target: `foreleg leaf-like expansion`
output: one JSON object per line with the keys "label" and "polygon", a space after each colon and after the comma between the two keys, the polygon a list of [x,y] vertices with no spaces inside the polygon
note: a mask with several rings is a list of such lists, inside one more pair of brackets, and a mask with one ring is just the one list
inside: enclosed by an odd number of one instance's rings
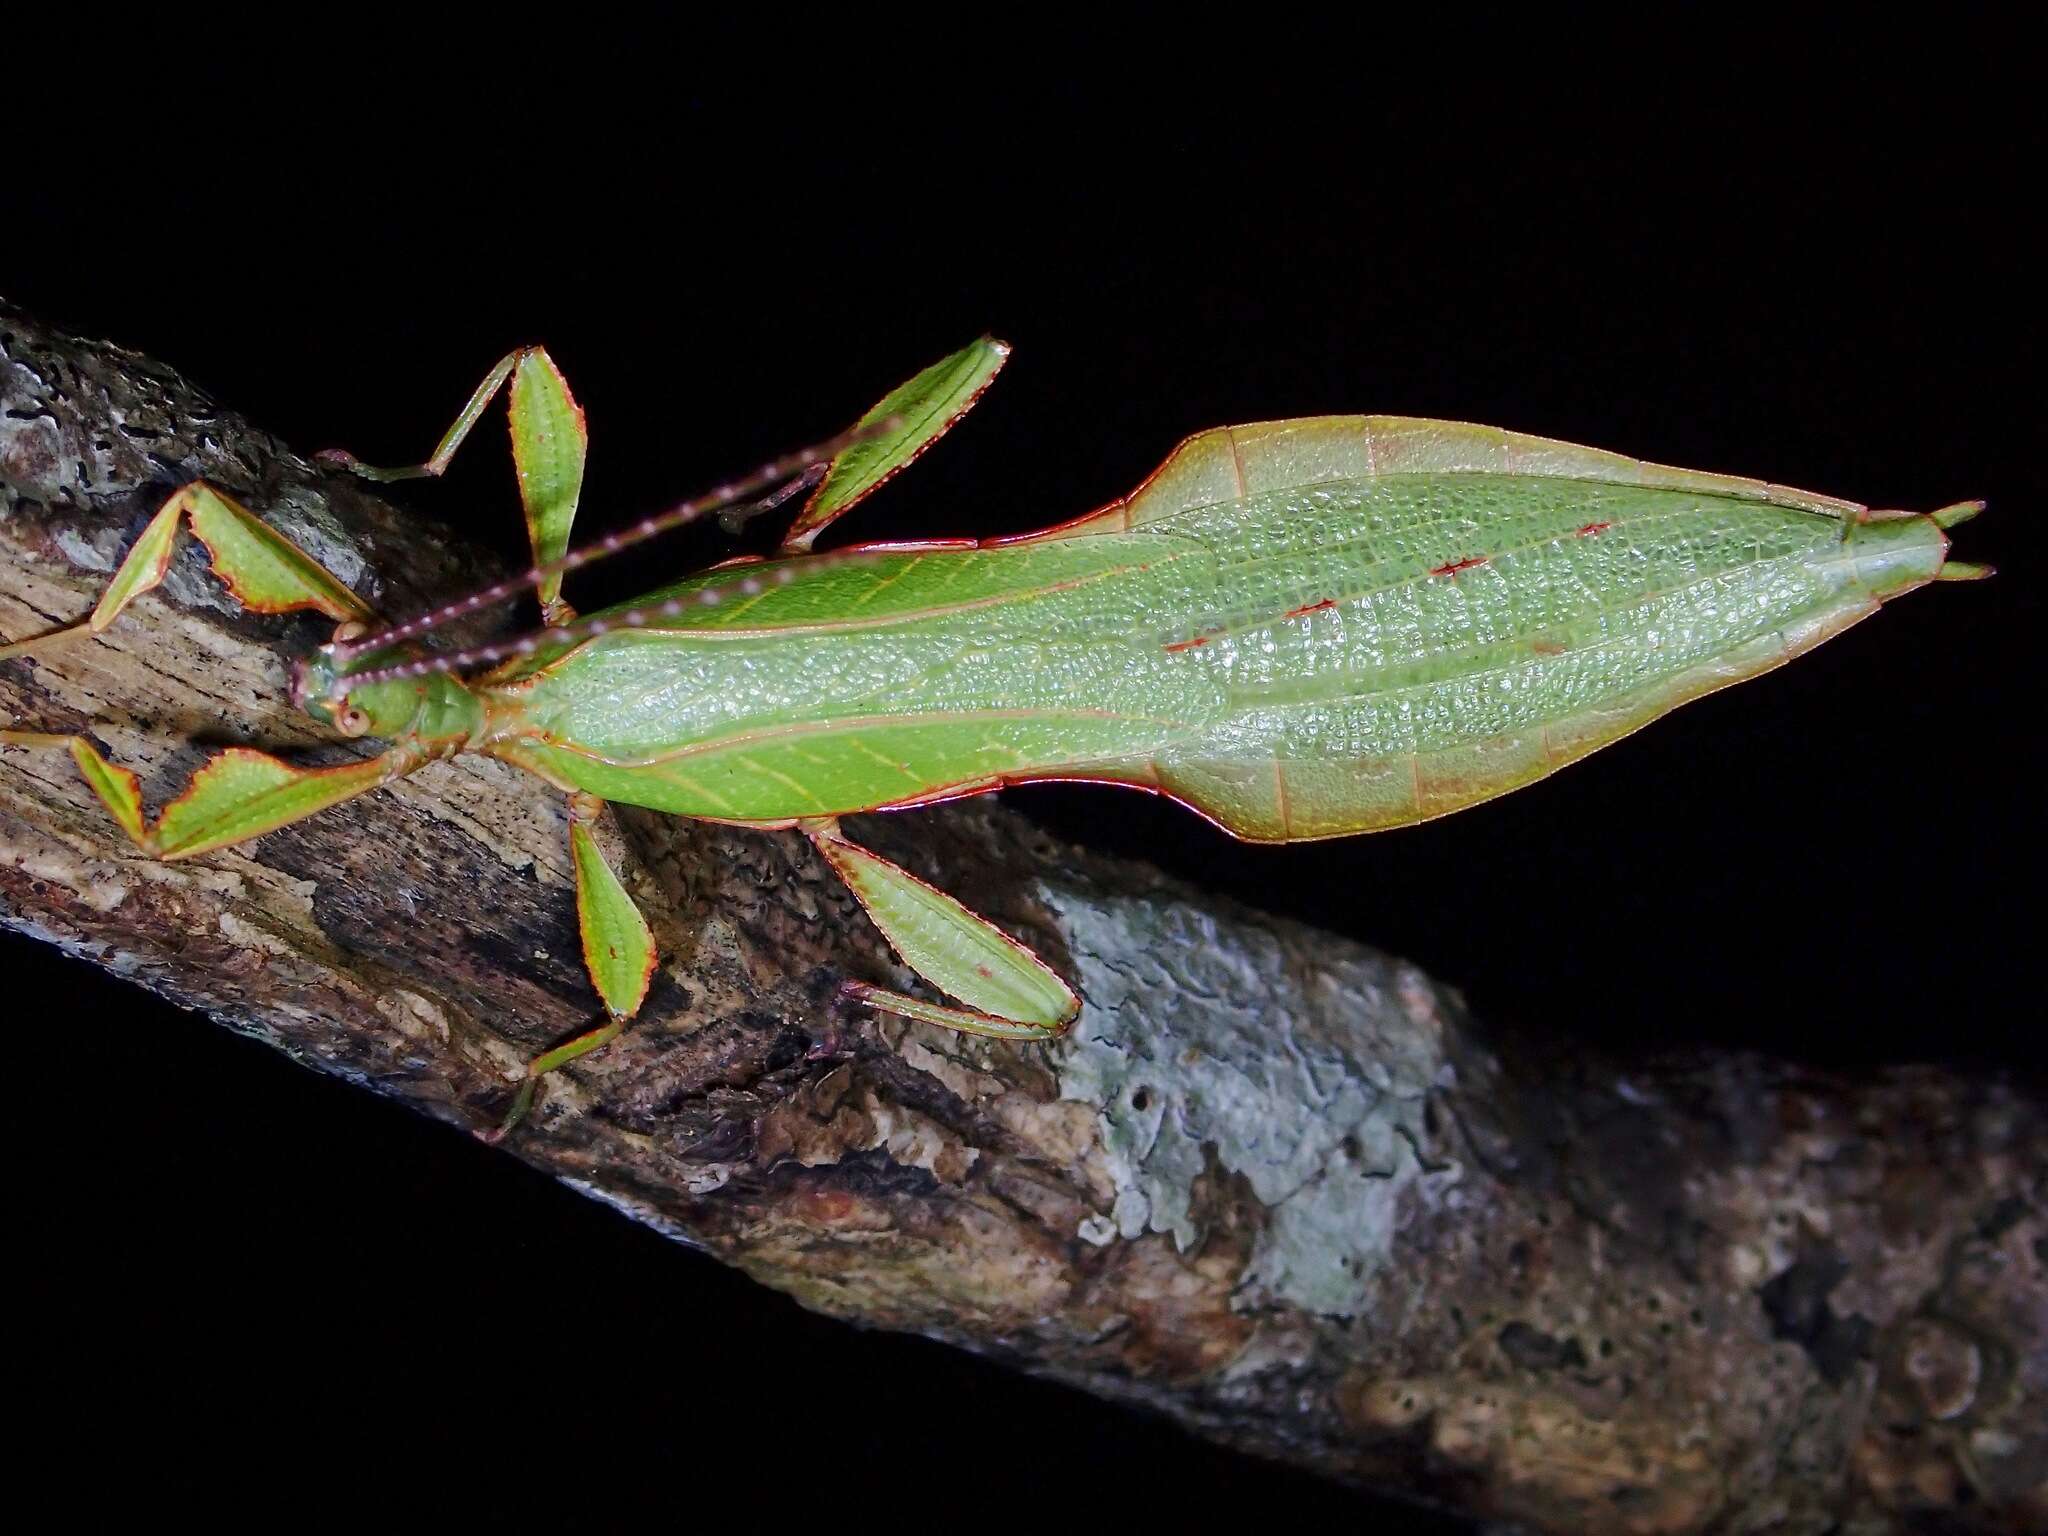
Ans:
{"label": "foreleg leaf-like expansion", "polygon": [[[404,747],[358,763],[324,769],[302,769],[258,751],[235,747],[210,760],[194,777],[186,792],[166,808],[144,849],[171,861],[239,843],[316,814],[404,775],[425,760]],[[123,775],[132,791],[135,779],[125,770],[108,770]]]}
{"label": "foreleg leaf-like expansion", "polygon": [[[402,776],[427,759],[407,746],[364,762],[326,769],[300,769],[269,755],[243,748],[229,749],[208,761],[152,828],[147,821],[135,773],[109,762],[85,736],[0,730],[0,744],[65,747],[102,803],[144,853],[171,861],[243,841],[299,820]],[[241,605],[258,612],[316,611],[349,626],[367,622],[372,610],[301,548],[206,482],[193,482],[172,494],[144,528],[87,620],[0,648],[0,660],[40,651],[74,635],[104,633],[132,601],[160,585],[169,568],[183,519],[208,549],[213,569]]]}
{"label": "foreleg leaf-like expansion", "polygon": [[104,633],[132,601],[160,585],[174,555],[181,522],[189,517],[192,532],[208,547],[214,570],[242,606],[265,614],[312,609],[340,622],[367,621],[372,612],[353,592],[302,550],[229,497],[205,482],[193,482],[172,494],[151,519],[120,564],[98,604],[86,620],[0,647],[0,660],[30,654],[73,636]]}

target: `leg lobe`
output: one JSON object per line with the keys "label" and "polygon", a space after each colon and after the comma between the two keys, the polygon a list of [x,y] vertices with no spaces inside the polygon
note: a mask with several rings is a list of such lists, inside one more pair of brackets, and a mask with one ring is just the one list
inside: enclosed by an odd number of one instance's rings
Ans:
{"label": "leg lobe", "polygon": [[607,1012],[609,1020],[530,1059],[524,1080],[503,1123],[484,1137],[494,1142],[510,1132],[530,1112],[540,1078],[613,1042],[637,1013],[650,986],[659,955],[650,928],[597,845],[589,826],[603,810],[603,800],[579,793],[570,797],[570,836],[580,934],[586,968]]}
{"label": "leg lobe", "polygon": [[930,983],[968,1005],[965,1009],[943,1007],[858,982],[847,990],[875,1007],[971,1033],[1017,1040],[1047,1040],[1063,1034],[1080,1012],[1081,1000],[1066,983],[1032,951],[960,903],[887,860],[849,841],[832,818],[802,822],[800,826],[848,885],[902,960]]}

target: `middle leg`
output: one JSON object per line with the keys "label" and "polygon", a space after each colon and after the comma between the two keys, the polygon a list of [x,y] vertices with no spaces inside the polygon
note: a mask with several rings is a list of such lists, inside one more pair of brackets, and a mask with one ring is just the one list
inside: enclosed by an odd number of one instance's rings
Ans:
{"label": "middle leg", "polygon": [[597,845],[590,827],[603,812],[604,802],[596,796],[580,793],[569,796],[570,837],[581,945],[586,968],[604,1006],[606,1021],[532,1058],[509,1113],[499,1127],[484,1139],[496,1141],[514,1128],[532,1108],[540,1078],[613,1042],[637,1013],[650,986],[658,957],[651,929]]}

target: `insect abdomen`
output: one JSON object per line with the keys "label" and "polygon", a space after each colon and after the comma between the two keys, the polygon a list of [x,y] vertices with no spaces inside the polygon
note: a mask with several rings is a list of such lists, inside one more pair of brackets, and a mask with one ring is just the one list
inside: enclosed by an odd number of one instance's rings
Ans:
{"label": "insect abdomen", "polygon": [[1879,525],[1753,499],[1528,475],[1459,472],[1334,482],[1203,506],[1122,531],[1002,548],[894,553],[798,579],[741,610],[595,643],[540,678],[532,703],[557,745],[527,747],[529,766],[613,799],[734,820],[771,820],[876,807],[1037,777],[1093,777],[1162,788],[1251,839],[1326,837],[1422,820],[1525,784],[1702,692],[1764,669],[1873,610],[1878,598],[1933,574],[1944,542],[1926,518]]}
{"label": "insect abdomen", "polygon": [[1159,763],[1159,784],[1243,836],[1265,840],[1331,836],[1408,824],[1485,800],[1546,775],[1692,698],[1777,665],[1875,610],[1879,601],[1933,577],[1947,544],[1929,518],[1863,523],[1760,502],[1578,482],[1473,475],[1376,482],[1408,505],[1356,573],[1337,559],[1324,568],[1355,585],[1297,605],[1282,622],[1218,627],[1199,649],[1203,662],[1231,675],[1233,707],[1227,728]]}

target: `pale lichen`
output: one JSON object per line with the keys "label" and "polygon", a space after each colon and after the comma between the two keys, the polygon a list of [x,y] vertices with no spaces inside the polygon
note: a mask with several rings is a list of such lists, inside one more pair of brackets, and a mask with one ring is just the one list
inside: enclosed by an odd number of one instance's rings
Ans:
{"label": "pale lichen", "polygon": [[111,572],[120,558],[125,540],[119,530],[98,528],[91,535],[69,528],[62,528],[53,533],[54,542],[70,562],[78,569],[96,572]]}
{"label": "pale lichen", "polygon": [[1315,965],[1304,965],[1285,926],[1235,925],[1229,944],[1219,942],[1212,913],[1174,900],[1080,900],[1048,886],[1040,894],[1064,925],[1087,1007],[1060,1059],[1061,1096],[1094,1105],[1116,1196],[1108,1218],[1123,1238],[1169,1232],[1184,1252],[1204,1236],[1193,1198],[1194,1182],[1213,1166],[1243,1177],[1268,1214],[1243,1280],[1247,1287],[1325,1315],[1354,1315],[1387,1261],[1404,1202],[1438,1198],[1461,1177],[1455,1160],[1423,1160],[1426,1097],[1446,1071],[1432,1017],[1417,1005],[1417,981],[1406,966],[1317,935]]}

